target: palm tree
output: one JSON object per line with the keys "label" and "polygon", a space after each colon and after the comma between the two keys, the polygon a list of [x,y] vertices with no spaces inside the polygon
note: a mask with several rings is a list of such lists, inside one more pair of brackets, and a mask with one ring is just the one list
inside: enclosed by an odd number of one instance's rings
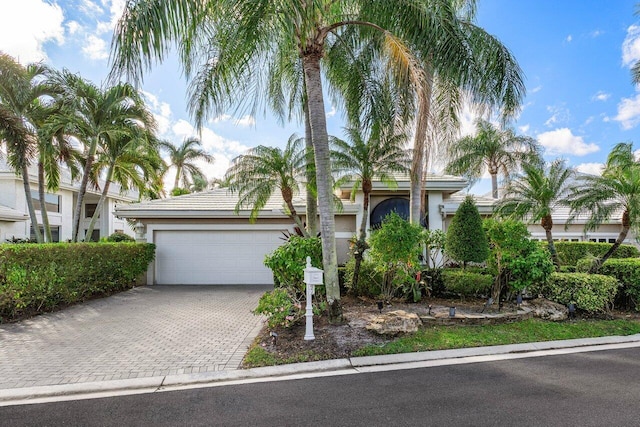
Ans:
{"label": "palm tree", "polygon": [[[141,194],[149,185],[149,177],[153,177],[157,170],[154,160],[159,157],[155,137],[144,130],[132,126],[129,133],[121,133],[112,138],[107,138],[102,146],[98,150],[96,160],[93,165],[91,181],[95,188],[99,188],[100,177],[104,172],[102,191],[98,202],[85,234],[89,238],[92,234],[103,207],[112,183],[117,183],[122,192],[135,188]],[[151,178],[151,184],[155,181]]]}
{"label": "palm tree", "polygon": [[397,131],[392,122],[384,120],[375,124],[369,133],[358,127],[352,127],[345,129],[350,143],[336,138],[331,138],[334,149],[332,156],[334,170],[340,175],[339,181],[353,181],[351,196],[353,200],[358,189],[362,189],[363,194],[362,217],[356,244],[356,250],[354,254],[355,264],[353,279],[353,286],[356,287],[358,283],[360,266],[366,249],[366,226],[369,213],[369,202],[374,180],[379,180],[391,187],[397,186],[394,173],[407,173],[409,156],[403,146],[407,139],[405,134]]}
{"label": "palm tree", "polygon": [[[327,44],[336,39],[350,26],[362,27],[363,32],[377,33],[389,40],[404,40],[421,51],[421,57],[434,59],[443,64],[466,64],[468,69],[483,70],[497,65],[489,59],[503,55],[504,51],[488,54],[483,58],[474,57],[469,46],[474,34],[463,30],[456,13],[458,1],[446,0],[417,1],[413,0],[379,1],[373,0],[293,2],[280,0],[216,0],[201,2],[186,0],[139,0],[128,2],[117,26],[113,44],[113,76],[126,74],[129,79],[139,83],[144,72],[156,61],[163,61],[170,47],[177,46],[185,74],[190,81],[190,107],[199,128],[208,116],[220,114],[232,106],[256,111],[264,97],[266,73],[264,65],[279,61],[300,62],[302,66],[316,169],[316,180],[323,249],[323,263],[331,320],[341,319],[340,298],[338,282],[333,191],[322,76],[322,62],[325,57]],[[484,89],[501,86],[502,81],[485,81]]]}
{"label": "palm tree", "polygon": [[498,199],[498,184],[497,177],[498,173],[502,173],[508,182],[511,173],[526,161],[535,161],[540,158],[540,149],[535,139],[529,137],[516,135],[512,129],[501,129],[484,119],[477,119],[476,124],[476,135],[463,137],[452,147],[451,160],[446,168],[447,172],[467,176],[472,183],[481,177],[485,170],[489,172],[492,182],[492,197]]}
{"label": "palm tree", "polygon": [[[37,242],[42,243],[43,239],[36,215],[31,192],[29,172],[28,168],[37,155],[38,141],[38,126],[42,123],[41,119],[42,105],[41,97],[48,95],[48,86],[43,83],[48,69],[41,64],[31,64],[24,67],[9,55],[0,54],[0,104],[9,125],[11,121],[22,121],[23,127],[5,127],[8,141],[9,163],[21,175],[31,223]],[[15,139],[21,135],[22,139]],[[45,202],[41,200],[41,206]]]}
{"label": "palm tree", "polygon": [[244,207],[251,206],[250,220],[255,221],[260,211],[265,205],[274,192],[279,188],[289,214],[303,234],[308,238],[308,233],[293,204],[293,196],[300,191],[300,182],[306,166],[306,152],[302,145],[304,141],[293,134],[288,140],[284,150],[260,145],[251,149],[245,154],[234,159],[224,178],[231,192],[238,193],[239,199],[235,208],[236,214]]}
{"label": "palm tree", "polygon": [[575,186],[569,197],[569,201],[572,211],[568,223],[572,221],[579,215],[588,213],[589,217],[585,225],[585,231],[591,231],[610,219],[615,213],[622,212],[621,229],[616,241],[607,252],[592,265],[591,272],[596,272],[624,241],[631,229],[637,235],[640,231],[640,163],[635,157],[633,150],[632,143],[619,143],[612,150],[608,156],[602,176],[588,175],[579,176],[579,184]]}
{"label": "palm tree", "polygon": [[554,160],[547,169],[539,163],[526,163],[522,165],[523,173],[509,184],[503,197],[495,207],[495,212],[499,215],[512,217],[519,220],[527,218],[532,222],[539,221],[545,232],[549,250],[556,268],[561,265],[555,247],[552,234],[553,221],[552,214],[557,207],[566,206],[566,200],[570,186],[575,175],[574,170],[567,167],[563,160]]}
{"label": "palm tree", "polygon": [[72,241],[78,241],[82,207],[98,147],[106,144],[106,140],[119,138],[124,134],[128,134],[132,127],[138,127],[150,132],[155,131],[156,124],[152,114],[147,108],[139,92],[130,84],[121,83],[103,90],[78,76],[64,70],[59,75],[58,87],[64,87],[63,100],[64,109],[61,115],[63,119],[56,121],[56,126],[51,130],[54,134],[61,132],[76,138],[83,144],[85,161],[83,167],[73,219]]}
{"label": "palm tree", "polygon": [[180,179],[184,188],[188,188],[195,177],[206,180],[204,172],[193,162],[200,160],[209,163],[213,162],[214,158],[201,148],[201,141],[197,138],[192,137],[190,138],[185,138],[182,144],[177,147],[169,142],[164,141],[160,143],[160,146],[168,151],[169,155],[169,162],[168,167],[175,166],[176,172],[173,189],[174,190],[180,187]]}

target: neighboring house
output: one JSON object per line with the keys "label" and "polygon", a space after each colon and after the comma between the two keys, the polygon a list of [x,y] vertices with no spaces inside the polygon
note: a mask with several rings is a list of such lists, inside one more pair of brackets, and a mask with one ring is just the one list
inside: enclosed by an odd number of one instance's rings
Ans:
{"label": "neighboring house", "polygon": [[[0,161],[0,243],[13,238],[35,238],[34,232],[31,226],[22,180],[20,176],[15,174],[6,164]],[[49,193],[45,195],[48,216],[51,227],[53,240],[57,242],[71,240],[72,230],[73,212],[77,201],[78,183],[71,180],[69,174],[62,171],[59,190],[53,194]],[[126,221],[115,217],[112,213],[115,208],[116,203],[131,202],[138,200],[137,194],[119,194],[119,186],[112,184],[109,193],[96,226],[91,240],[96,241],[101,237],[110,235],[115,232],[121,232],[134,236],[133,230]],[[81,228],[84,235],[99,199],[99,191],[89,188],[87,192],[82,210]],[[32,195],[39,223],[42,230],[36,171],[33,168],[30,172]]]}

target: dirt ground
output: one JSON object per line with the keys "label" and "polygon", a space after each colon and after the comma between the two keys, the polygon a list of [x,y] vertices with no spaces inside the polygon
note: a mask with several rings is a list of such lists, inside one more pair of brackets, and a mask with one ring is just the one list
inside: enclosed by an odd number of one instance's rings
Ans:
{"label": "dirt ground", "polygon": [[[258,344],[278,359],[290,362],[298,360],[321,360],[350,357],[354,351],[367,345],[381,345],[392,340],[394,338],[379,335],[364,329],[368,322],[379,313],[376,301],[370,299],[343,297],[341,301],[343,307],[344,323],[339,325],[329,324],[327,316],[314,316],[314,332],[315,340],[304,341],[305,323],[304,319],[293,327],[270,330],[265,326],[256,339]],[[428,313],[430,304],[434,307],[446,307],[454,305],[459,309],[477,312],[482,309],[484,301],[480,300],[454,301],[430,299],[420,303],[413,303],[395,302],[384,305],[383,312],[395,310],[402,310],[418,313]],[[278,334],[274,338],[273,333]]]}

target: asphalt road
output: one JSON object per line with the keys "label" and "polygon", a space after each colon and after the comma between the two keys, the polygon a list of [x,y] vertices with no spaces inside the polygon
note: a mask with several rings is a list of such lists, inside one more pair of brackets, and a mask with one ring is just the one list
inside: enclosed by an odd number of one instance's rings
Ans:
{"label": "asphalt road", "polygon": [[0,407],[0,426],[299,426],[303,425],[344,426],[640,426],[640,348],[627,349],[428,368],[216,387],[110,398],[22,406]]}

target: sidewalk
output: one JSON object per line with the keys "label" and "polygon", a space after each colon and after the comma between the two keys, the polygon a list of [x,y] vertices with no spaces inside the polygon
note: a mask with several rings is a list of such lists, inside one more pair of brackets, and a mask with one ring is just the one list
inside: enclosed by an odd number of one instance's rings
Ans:
{"label": "sidewalk", "polygon": [[0,406],[43,402],[53,399],[77,399],[103,397],[128,394],[159,392],[186,388],[216,386],[254,381],[269,381],[320,375],[341,375],[390,370],[417,368],[450,364],[475,363],[492,360],[546,356],[546,355],[605,350],[619,348],[640,347],[640,334],[628,336],[617,336],[482,347],[377,356],[359,357],[249,369],[160,376],[120,380],[22,388],[0,389]]}

